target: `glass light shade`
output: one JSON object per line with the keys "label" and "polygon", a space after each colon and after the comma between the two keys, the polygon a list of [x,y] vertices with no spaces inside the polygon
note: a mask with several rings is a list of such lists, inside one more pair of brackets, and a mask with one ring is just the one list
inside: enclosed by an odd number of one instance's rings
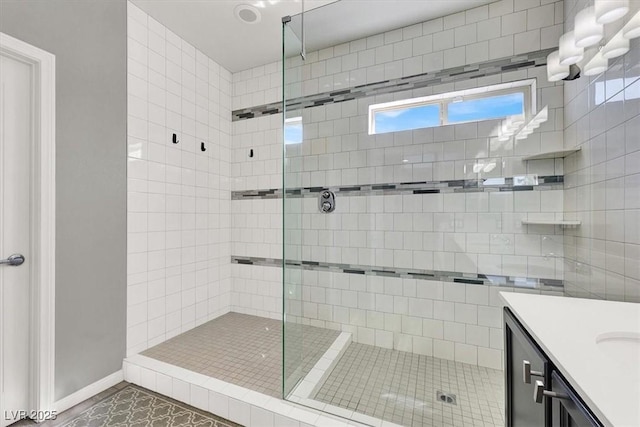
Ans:
{"label": "glass light shade", "polygon": [[559,81],[565,78],[569,75],[569,66],[564,66],[559,63],[559,51],[554,51],[548,55],[547,60],[547,73],[548,81],[552,82]]}
{"label": "glass light shade", "polygon": [[575,36],[573,30],[562,35],[559,40],[559,64],[566,66],[575,64],[583,59],[584,49],[576,46],[575,43]]}
{"label": "glass light shade", "polygon": [[595,0],[594,8],[596,21],[600,24],[605,24],[613,22],[623,17],[629,10],[629,0]]}
{"label": "glass light shade", "polygon": [[581,47],[583,48],[597,44],[603,37],[604,33],[604,29],[603,25],[596,22],[594,7],[590,6],[577,13],[575,19],[574,33],[575,35],[575,43],[577,47]]}
{"label": "glass light shade", "polygon": [[637,12],[626,24],[623,29],[623,37],[627,39],[632,39],[640,36],[640,12]]}
{"label": "glass light shade", "polygon": [[627,53],[630,49],[630,40],[622,36],[622,34],[618,33],[613,37],[605,44],[600,52],[604,58],[609,59],[621,56]]}
{"label": "glass light shade", "polygon": [[602,52],[598,52],[584,67],[583,71],[584,75],[591,76],[597,75],[602,73],[607,70],[608,66],[608,60],[602,56]]}

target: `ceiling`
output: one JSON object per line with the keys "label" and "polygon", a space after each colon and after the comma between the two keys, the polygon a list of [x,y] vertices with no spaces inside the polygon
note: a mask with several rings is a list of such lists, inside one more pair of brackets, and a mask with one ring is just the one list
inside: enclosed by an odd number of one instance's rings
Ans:
{"label": "ceiling", "polygon": [[[288,15],[295,15],[301,12],[302,2],[298,0],[132,0],[136,5],[231,72],[240,71],[279,60],[282,54],[281,37],[282,39],[281,18]],[[305,0],[305,10],[313,10],[305,15],[306,38],[308,51],[330,46],[457,12],[489,3],[493,0]],[[235,14],[236,7],[243,4],[252,6],[259,10],[261,17],[260,22],[249,24],[240,21]]]}

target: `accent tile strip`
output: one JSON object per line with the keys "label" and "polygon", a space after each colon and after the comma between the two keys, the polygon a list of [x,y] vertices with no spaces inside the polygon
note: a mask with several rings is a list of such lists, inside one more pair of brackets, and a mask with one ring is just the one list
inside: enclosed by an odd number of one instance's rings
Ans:
{"label": "accent tile strip", "polygon": [[[362,265],[354,265],[335,263],[299,261],[295,260],[286,260],[287,267],[309,270],[329,271],[339,273],[394,277],[479,285],[557,291],[563,291],[564,287],[563,281],[554,279],[477,274],[457,272],[400,268],[384,268]],[[233,264],[237,264],[282,267],[282,259],[270,258],[235,256],[230,257]]]}
{"label": "accent tile strip", "polygon": [[[325,190],[330,190],[337,194],[352,196],[358,196],[411,194],[426,194],[475,192],[514,191],[535,191],[558,190],[563,188],[563,176],[528,176],[538,181],[536,185],[518,185],[517,182],[523,182],[522,177],[460,180],[402,183],[394,184],[390,183],[333,187],[313,187],[291,188],[286,190],[287,198],[317,197],[318,193]],[[232,191],[231,196],[232,200],[262,199],[273,199],[282,198],[282,188],[268,189]],[[532,180],[523,180],[528,183]]]}
{"label": "accent tile strip", "polygon": [[[446,83],[461,81],[513,71],[546,65],[546,57],[555,49],[546,49],[506,58],[432,72],[357,86],[349,89],[321,93],[292,99],[287,102],[288,109],[299,109],[340,102],[387,93],[393,93],[421,88]],[[281,101],[273,103],[236,110],[232,112],[232,121],[236,121],[275,114],[283,112],[283,103]]]}

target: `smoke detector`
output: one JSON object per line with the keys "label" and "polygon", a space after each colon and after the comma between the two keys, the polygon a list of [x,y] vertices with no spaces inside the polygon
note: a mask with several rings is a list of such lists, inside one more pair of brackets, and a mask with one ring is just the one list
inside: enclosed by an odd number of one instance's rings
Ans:
{"label": "smoke detector", "polygon": [[260,12],[257,8],[250,5],[244,4],[240,4],[235,8],[234,12],[237,19],[244,23],[249,24],[255,24],[261,22],[261,16]]}

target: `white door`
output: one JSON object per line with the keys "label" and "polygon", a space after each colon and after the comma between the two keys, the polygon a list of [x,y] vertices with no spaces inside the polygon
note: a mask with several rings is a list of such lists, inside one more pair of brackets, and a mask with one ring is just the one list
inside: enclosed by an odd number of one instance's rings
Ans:
{"label": "white door", "polygon": [[[0,260],[5,260],[13,254],[22,254],[26,260],[20,265],[0,264],[0,379],[1,385],[0,407],[0,427],[4,427],[27,415],[24,411],[30,408],[29,396],[30,268],[30,176],[31,140],[34,134],[32,112],[33,94],[31,66],[7,56],[0,54]],[[14,264],[20,263],[14,256]]]}

